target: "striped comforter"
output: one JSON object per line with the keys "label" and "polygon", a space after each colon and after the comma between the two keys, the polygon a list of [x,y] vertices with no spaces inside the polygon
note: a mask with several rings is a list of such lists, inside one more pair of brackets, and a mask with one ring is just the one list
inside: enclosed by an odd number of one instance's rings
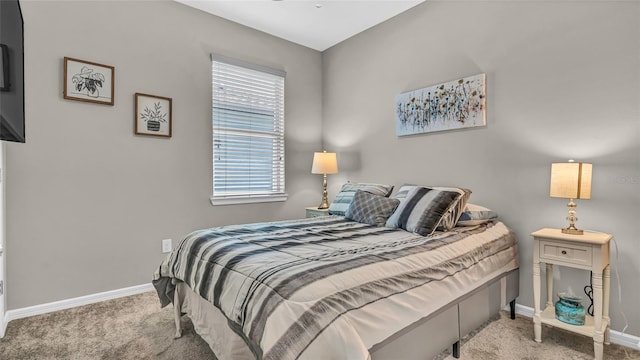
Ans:
{"label": "striped comforter", "polygon": [[215,306],[229,319],[229,325],[243,337],[258,359],[337,358],[367,359],[369,348],[416,321],[426,316],[489,279],[518,267],[517,245],[511,231],[499,222],[423,237],[406,231],[357,223],[338,216],[221,227],[196,231],[185,237],[154,274],[154,282],[163,306],[172,301],[176,281],[182,281]]}

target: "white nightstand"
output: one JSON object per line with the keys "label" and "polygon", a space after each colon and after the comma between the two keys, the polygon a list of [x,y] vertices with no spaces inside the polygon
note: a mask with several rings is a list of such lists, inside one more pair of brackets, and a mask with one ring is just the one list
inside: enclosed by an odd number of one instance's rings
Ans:
{"label": "white nightstand", "polygon": [[325,216],[329,215],[328,209],[318,209],[318,207],[307,207],[306,209],[305,207],[306,213],[306,218],[311,218],[316,217]]}
{"label": "white nightstand", "polygon": [[[560,229],[545,228],[532,233],[534,240],[533,272],[534,302],[534,330],[536,342],[541,342],[542,323],[594,338],[594,359],[599,360],[603,359],[603,343],[609,344],[610,319],[609,314],[610,284],[610,241],[614,236],[610,234],[585,232],[581,235],[563,234]],[[586,315],[585,324],[581,326],[564,323],[556,319],[553,301],[553,265],[570,267],[592,271],[594,316]],[[541,269],[540,262],[546,263],[547,300],[544,310],[540,308]]]}

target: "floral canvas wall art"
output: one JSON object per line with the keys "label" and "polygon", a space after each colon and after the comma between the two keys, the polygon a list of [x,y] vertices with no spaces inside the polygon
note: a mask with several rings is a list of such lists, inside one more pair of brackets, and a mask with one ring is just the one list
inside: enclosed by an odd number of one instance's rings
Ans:
{"label": "floral canvas wall art", "polygon": [[399,136],[480,126],[486,125],[486,111],[485,74],[476,75],[400,94],[396,98],[396,135]]}

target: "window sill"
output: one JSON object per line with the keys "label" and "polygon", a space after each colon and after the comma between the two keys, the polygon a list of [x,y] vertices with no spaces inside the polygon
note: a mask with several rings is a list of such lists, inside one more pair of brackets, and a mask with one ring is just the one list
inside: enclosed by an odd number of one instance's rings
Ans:
{"label": "window sill", "polygon": [[276,195],[256,195],[234,196],[227,196],[211,197],[210,200],[213,206],[225,205],[242,204],[256,203],[273,202],[282,202],[287,200],[288,194],[278,194]]}

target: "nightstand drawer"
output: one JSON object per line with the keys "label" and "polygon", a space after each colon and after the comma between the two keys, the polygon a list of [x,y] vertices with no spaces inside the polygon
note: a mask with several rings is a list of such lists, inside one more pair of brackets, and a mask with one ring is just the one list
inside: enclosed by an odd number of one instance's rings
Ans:
{"label": "nightstand drawer", "polygon": [[540,260],[543,261],[548,260],[555,261],[559,261],[567,263],[588,266],[592,266],[592,247],[565,243],[560,243],[556,241],[552,241],[540,240]]}

